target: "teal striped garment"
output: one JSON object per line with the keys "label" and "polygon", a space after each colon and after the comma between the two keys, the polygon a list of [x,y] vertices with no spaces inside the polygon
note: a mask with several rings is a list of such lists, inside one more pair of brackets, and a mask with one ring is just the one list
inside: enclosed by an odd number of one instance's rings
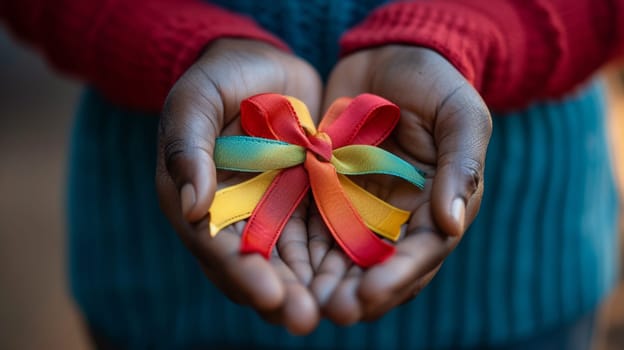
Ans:
{"label": "teal striped garment", "polygon": [[[539,103],[526,110],[494,118],[494,128],[486,163],[485,192],[480,215],[430,285],[415,300],[392,311],[379,321],[345,328],[323,321],[317,331],[306,337],[293,337],[279,327],[267,324],[250,310],[231,303],[207,281],[191,254],[185,249],[159,209],[154,182],[156,155],[157,116],[137,113],[110,104],[94,90],[85,91],[73,130],[69,180],[68,209],[71,291],[91,327],[120,346],[161,349],[226,346],[247,348],[326,349],[448,349],[509,343],[529,338],[566,324],[595,309],[614,284],[616,278],[617,242],[616,228],[617,202],[607,143],[601,86],[594,84],[560,101]],[[265,27],[286,40],[296,53],[306,58],[326,75],[337,56],[336,40],[342,32],[363,17],[378,1],[367,2],[318,0],[306,2],[288,1],[222,1],[223,5],[252,15]]]}

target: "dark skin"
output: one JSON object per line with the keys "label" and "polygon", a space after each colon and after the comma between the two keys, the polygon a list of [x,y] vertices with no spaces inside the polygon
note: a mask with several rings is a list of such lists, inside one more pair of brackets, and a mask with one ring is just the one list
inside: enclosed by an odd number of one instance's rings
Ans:
{"label": "dark skin", "polygon": [[[307,334],[316,327],[322,315],[341,325],[378,318],[396,306],[414,297],[433,277],[448,254],[454,249],[464,231],[476,216],[483,192],[482,174],[485,154],[491,131],[491,122],[487,109],[478,94],[453,66],[435,52],[423,48],[395,45],[360,51],[342,59],[334,70],[324,91],[314,69],[296,57],[265,44],[247,40],[221,39],[212,44],[200,58],[177,82],[167,99],[160,126],[157,184],[161,207],[188,248],[197,258],[209,279],[234,301],[251,307],[268,321],[283,325],[293,334]],[[233,225],[212,238],[209,234],[207,213],[216,189],[244,180],[240,174],[217,173],[212,159],[215,138],[221,135],[242,133],[239,126],[239,105],[243,99],[261,92],[274,92],[294,96],[305,102],[315,120],[335,98],[369,92],[385,97],[402,108],[402,117],[397,129],[382,146],[427,172],[427,183],[423,192],[390,177],[360,177],[357,182],[386,201],[413,212],[405,232],[397,246],[397,254],[381,265],[365,270],[353,265],[333,242],[313,206],[307,201],[300,206],[285,228],[269,262],[256,254],[240,255],[238,250],[244,222]]]}
{"label": "dark skin", "polygon": [[396,45],[388,46],[357,52],[341,60],[331,74],[325,93],[325,106],[340,96],[354,96],[364,92],[377,94],[397,104],[401,109],[401,119],[394,132],[381,146],[427,173],[425,190],[419,190],[401,180],[387,176],[361,177],[356,180],[361,186],[388,202],[412,213],[404,234],[396,246],[398,252],[384,263],[365,270],[353,264],[332,241],[317,215],[310,216],[310,234],[322,237],[310,248],[315,277],[311,286],[325,316],[339,324],[347,325],[362,320],[372,320],[380,317],[398,305],[414,297],[435,275],[446,257],[456,246],[465,230],[477,215],[483,192],[483,164],[492,126],[489,112],[477,92],[448,61],[433,51],[424,48]]}
{"label": "dark skin", "polygon": [[232,300],[251,307],[267,320],[284,325],[291,333],[304,334],[314,329],[319,321],[319,308],[308,286],[314,275],[309,258],[306,222],[307,203],[303,203],[296,211],[285,227],[270,262],[257,254],[239,255],[240,237],[244,226],[244,222],[226,228],[213,238],[209,234],[209,210],[212,199],[217,188],[243,181],[245,177],[239,174],[219,174],[219,181],[212,157],[216,136],[240,133],[239,108],[241,101],[250,96],[269,91],[295,96],[305,102],[314,115],[318,115],[321,99],[321,82],[315,70],[302,60],[266,44],[252,41],[222,39],[212,44],[192,67],[180,78],[169,94],[160,121],[158,163],[156,179],[161,207],[187,247],[197,258],[208,278]]}

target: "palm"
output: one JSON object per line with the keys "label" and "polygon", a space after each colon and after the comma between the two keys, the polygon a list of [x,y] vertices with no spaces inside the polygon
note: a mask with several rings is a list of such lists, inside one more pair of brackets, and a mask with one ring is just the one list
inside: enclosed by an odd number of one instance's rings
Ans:
{"label": "palm", "polygon": [[[489,119],[481,101],[450,64],[436,54],[424,49],[392,47],[354,54],[341,62],[332,74],[326,91],[326,104],[340,96],[352,96],[365,92],[375,93],[398,104],[402,111],[402,117],[393,135],[380,146],[404,159],[425,172],[427,180],[424,190],[419,190],[401,180],[387,176],[364,176],[354,179],[363,187],[387,202],[411,212],[411,216],[397,245],[397,253],[384,263],[366,270],[352,264],[344,254],[334,245],[326,230],[322,230],[318,214],[310,218],[310,234],[325,244],[319,244],[312,253],[316,276],[312,284],[312,289],[328,317],[339,323],[348,324],[358,320],[376,318],[413,296],[430,281],[445,258],[457,244],[465,226],[451,217],[449,204],[455,192],[449,174],[460,172],[454,177],[464,181],[464,168],[456,168],[458,155],[465,156],[468,166],[471,158],[482,164],[489,135],[488,123]],[[468,224],[476,216],[482,191],[481,184],[478,180],[465,196],[466,206],[465,217]],[[463,154],[455,146],[466,141],[461,133],[473,131],[480,144],[475,154]],[[474,120],[471,126],[456,122],[459,115],[466,113]],[[462,112],[461,106],[469,109]]]}

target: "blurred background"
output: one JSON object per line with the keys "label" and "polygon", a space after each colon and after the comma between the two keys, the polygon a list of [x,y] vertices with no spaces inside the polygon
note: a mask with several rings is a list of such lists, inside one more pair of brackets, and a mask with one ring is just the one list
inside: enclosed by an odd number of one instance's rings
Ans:
{"label": "blurred background", "polygon": [[34,52],[19,46],[0,28],[0,157],[2,163],[0,173],[0,349],[90,349],[78,315],[69,298],[65,270],[65,252],[64,193],[68,139],[74,107],[79,93],[79,85],[52,72]]}
{"label": "blurred background", "polygon": [[[2,162],[0,175],[0,349],[90,349],[91,345],[84,331],[79,315],[68,294],[65,269],[65,249],[64,196],[68,142],[73,112],[80,90],[78,84],[52,72],[34,52],[18,45],[0,27],[0,158]],[[603,308],[598,324],[595,346],[598,350],[624,349],[624,283],[618,289]],[[624,185],[624,75],[612,68],[603,73],[610,92],[614,153],[617,163],[617,173],[620,183]],[[624,236],[624,224],[620,230]]]}

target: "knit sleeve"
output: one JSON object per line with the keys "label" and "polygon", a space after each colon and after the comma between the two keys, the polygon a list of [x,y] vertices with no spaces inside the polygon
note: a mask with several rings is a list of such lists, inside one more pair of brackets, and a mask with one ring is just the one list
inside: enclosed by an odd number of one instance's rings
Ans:
{"label": "knit sleeve", "polygon": [[494,1],[472,0],[422,0],[409,2],[397,2],[379,8],[360,24],[345,34],[341,39],[342,55],[358,50],[386,44],[397,43],[423,46],[436,50],[454,64],[479,91],[492,109],[507,110],[524,106],[535,99],[561,96],[586,79],[600,66],[624,51],[624,0],[498,0]]}
{"label": "knit sleeve", "polygon": [[159,110],[169,90],[182,73],[190,66],[209,42],[221,37],[237,37],[261,40],[283,49],[288,49],[281,41],[261,29],[251,20],[198,0],[53,0],[0,0],[0,19],[21,39],[39,49],[57,69],[75,76],[96,87],[113,102],[142,110]]}

